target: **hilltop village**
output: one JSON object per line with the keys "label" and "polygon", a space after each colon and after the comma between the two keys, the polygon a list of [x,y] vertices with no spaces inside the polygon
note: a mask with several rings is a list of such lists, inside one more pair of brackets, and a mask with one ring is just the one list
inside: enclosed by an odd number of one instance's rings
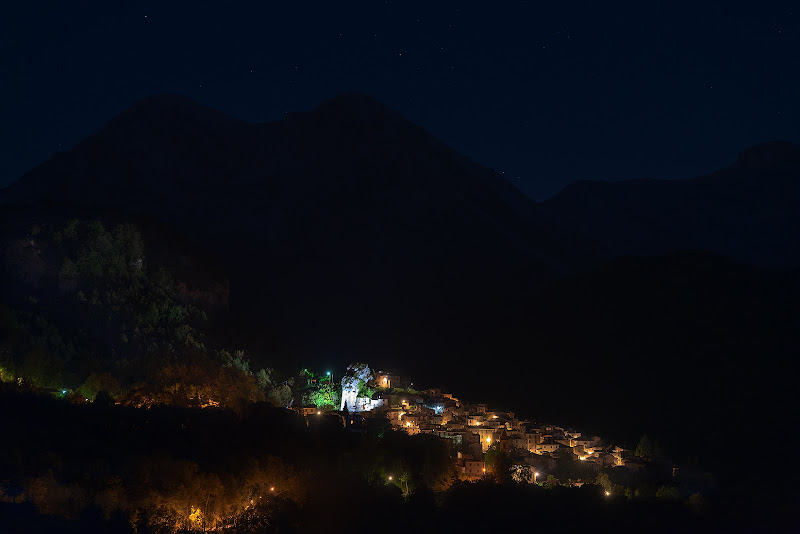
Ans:
{"label": "hilltop village", "polygon": [[[365,364],[352,364],[342,382],[342,391],[337,411],[331,404],[307,405],[293,409],[306,417],[309,425],[324,424],[339,424],[356,433],[395,431],[410,434],[431,434],[450,442],[456,470],[462,480],[475,480],[496,472],[498,453],[505,459],[505,466],[517,482],[556,484],[576,486],[595,481],[603,467],[621,468],[632,475],[649,464],[654,451],[645,437],[635,452],[607,442],[598,436],[586,435],[575,429],[518,418],[513,411],[491,411],[485,403],[469,403],[439,389],[415,390],[408,380],[396,374],[380,371],[373,374]],[[323,386],[326,380],[333,385],[330,375],[321,378]],[[311,378],[308,383],[312,388],[317,379]]]}

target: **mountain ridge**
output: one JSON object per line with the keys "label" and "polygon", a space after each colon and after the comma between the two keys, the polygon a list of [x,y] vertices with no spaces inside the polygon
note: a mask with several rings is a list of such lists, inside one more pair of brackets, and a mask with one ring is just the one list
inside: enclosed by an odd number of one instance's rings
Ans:
{"label": "mountain ridge", "polygon": [[548,280],[575,269],[586,254],[573,246],[549,220],[538,213],[535,203],[491,170],[471,161],[373,98],[349,92],[323,102],[314,110],[269,123],[243,123],[180,97],[162,96],[141,100],[110,122],[104,130],[27,174],[16,185],[0,192],[0,202],[102,205],[157,218],[219,251],[231,270],[231,305],[245,321],[267,325],[297,341],[306,322],[327,333],[308,350],[319,351],[336,344],[346,352],[356,339],[368,338],[372,348],[406,337],[402,332],[416,331],[423,343],[443,343],[447,332],[462,332],[491,309],[503,310],[497,321]]}
{"label": "mountain ridge", "polygon": [[[739,465],[740,449],[726,447],[721,455],[717,441],[741,430],[741,414],[780,424],[791,411],[789,379],[794,376],[800,294],[796,270],[758,267],[758,263],[790,264],[798,197],[792,147],[779,143],[745,152],[739,165],[696,180],[577,184],[551,200],[537,205],[497,174],[464,157],[440,141],[375,102],[353,95],[323,104],[323,113],[307,112],[274,123],[250,124],[199,110],[196,118],[193,103],[167,97],[146,101],[112,124],[116,131],[104,131],[28,174],[21,185],[0,192],[1,201],[22,200],[46,205],[96,203],[115,213],[114,222],[125,221],[125,212],[140,213],[172,228],[225,265],[178,294],[182,298],[222,288],[226,324],[213,335],[233,341],[255,358],[336,368],[358,360],[401,369],[421,381],[439,380],[457,386],[465,395],[502,399],[524,410],[561,420],[599,424],[633,440],[646,424],[682,453],[714,458],[718,467]],[[27,219],[19,239],[34,260],[33,245],[24,235]],[[35,307],[26,294],[19,295],[26,306]],[[230,283],[210,286],[215,277]]]}
{"label": "mountain ridge", "polygon": [[800,244],[794,237],[800,229],[800,147],[784,141],[774,141],[760,144],[742,151],[732,165],[705,176],[679,180],[638,179],[615,182],[582,181],[569,185],[557,195],[540,204],[544,211],[588,240],[598,242],[605,258],[642,254],[653,255],[692,249],[702,249],[754,265],[792,267],[800,265]]}

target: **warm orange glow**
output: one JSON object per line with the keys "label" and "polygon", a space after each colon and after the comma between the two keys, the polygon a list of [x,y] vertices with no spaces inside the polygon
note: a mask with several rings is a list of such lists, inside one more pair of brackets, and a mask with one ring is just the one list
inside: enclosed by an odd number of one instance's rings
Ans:
{"label": "warm orange glow", "polygon": [[491,443],[492,439],[491,437],[487,437],[486,440],[487,443]]}
{"label": "warm orange glow", "polygon": [[317,411],[317,415],[320,415],[321,413],[321,411]]}
{"label": "warm orange glow", "polygon": [[274,491],[275,489],[276,488],[272,487],[271,486],[270,491]]}
{"label": "warm orange glow", "polygon": [[610,496],[610,492],[609,491],[605,491],[605,495],[608,496]]}
{"label": "warm orange glow", "polygon": [[388,475],[388,479],[391,480],[394,478],[390,475],[389,477]]}

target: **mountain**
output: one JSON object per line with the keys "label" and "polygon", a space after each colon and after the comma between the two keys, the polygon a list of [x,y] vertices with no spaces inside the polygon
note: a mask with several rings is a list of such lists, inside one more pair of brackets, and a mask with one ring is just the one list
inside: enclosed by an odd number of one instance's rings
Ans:
{"label": "mountain", "polygon": [[347,359],[356,354],[391,358],[422,351],[430,355],[468,339],[476,328],[499,324],[548,280],[571,271],[585,259],[573,242],[539,213],[535,204],[495,173],[467,159],[370,97],[349,92],[327,101],[311,112],[289,114],[283,121],[261,124],[244,123],[180,97],[160,96],[142,100],[111,121],[102,131],[37,167],[0,194],[0,202],[18,204],[104,206],[153,217],[173,225],[224,256],[231,281],[231,310],[239,316],[239,327],[253,346],[303,352],[306,357]]}
{"label": "mountain", "polygon": [[776,141],[762,144],[743,151],[733,165],[707,176],[683,180],[635,180],[616,182],[599,182],[583,181],[572,184],[554,197],[542,203],[541,208],[603,249],[606,257],[642,254],[653,255],[682,250],[699,249],[721,254],[740,261],[763,266],[800,266],[800,165],[800,147],[787,142]]}
{"label": "mountain", "polygon": [[[190,338],[209,341],[209,346],[242,347],[254,361],[268,353],[271,365],[341,366],[357,359],[402,370],[423,384],[449,386],[469,400],[488,401],[525,416],[577,427],[631,447],[643,432],[652,434],[678,462],[693,457],[716,474],[735,504],[753,498],[793,505],[786,490],[797,464],[779,448],[794,441],[794,379],[798,371],[800,304],[799,192],[800,149],[788,143],[769,143],[744,151],[733,166],[705,177],[675,181],[578,182],[544,203],[535,204],[495,173],[467,159],[370,97],[349,92],[322,103],[317,109],[265,124],[245,123],[177,96],[158,96],[139,101],[95,135],[37,167],[0,193],[3,324],[14,324],[11,307],[38,329],[29,334],[73,356],[87,374],[110,362],[137,379],[143,350],[172,361]],[[22,363],[41,372],[43,359],[33,350]],[[81,219],[78,230],[67,232],[73,218]],[[138,240],[128,222],[142,228]]]}

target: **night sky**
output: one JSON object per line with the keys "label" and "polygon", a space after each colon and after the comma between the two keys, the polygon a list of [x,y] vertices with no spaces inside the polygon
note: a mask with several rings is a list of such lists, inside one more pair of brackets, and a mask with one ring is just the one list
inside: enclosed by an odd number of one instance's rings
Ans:
{"label": "night sky", "polygon": [[696,176],[730,164],[739,150],[763,141],[778,139],[800,142],[800,6],[795,1],[741,2],[471,2],[431,1],[305,2],[125,2],[56,0],[6,3],[0,21],[0,82],[2,118],[0,185],[7,185],[58,150],[65,150],[92,133],[139,98],[158,93],[179,93],[244,120],[261,121],[280,119],[286,111],[306,111],[342,90],[370,93],[469,157],[498,170],[536,200],[546,198],[577,179],[671,178]]}

